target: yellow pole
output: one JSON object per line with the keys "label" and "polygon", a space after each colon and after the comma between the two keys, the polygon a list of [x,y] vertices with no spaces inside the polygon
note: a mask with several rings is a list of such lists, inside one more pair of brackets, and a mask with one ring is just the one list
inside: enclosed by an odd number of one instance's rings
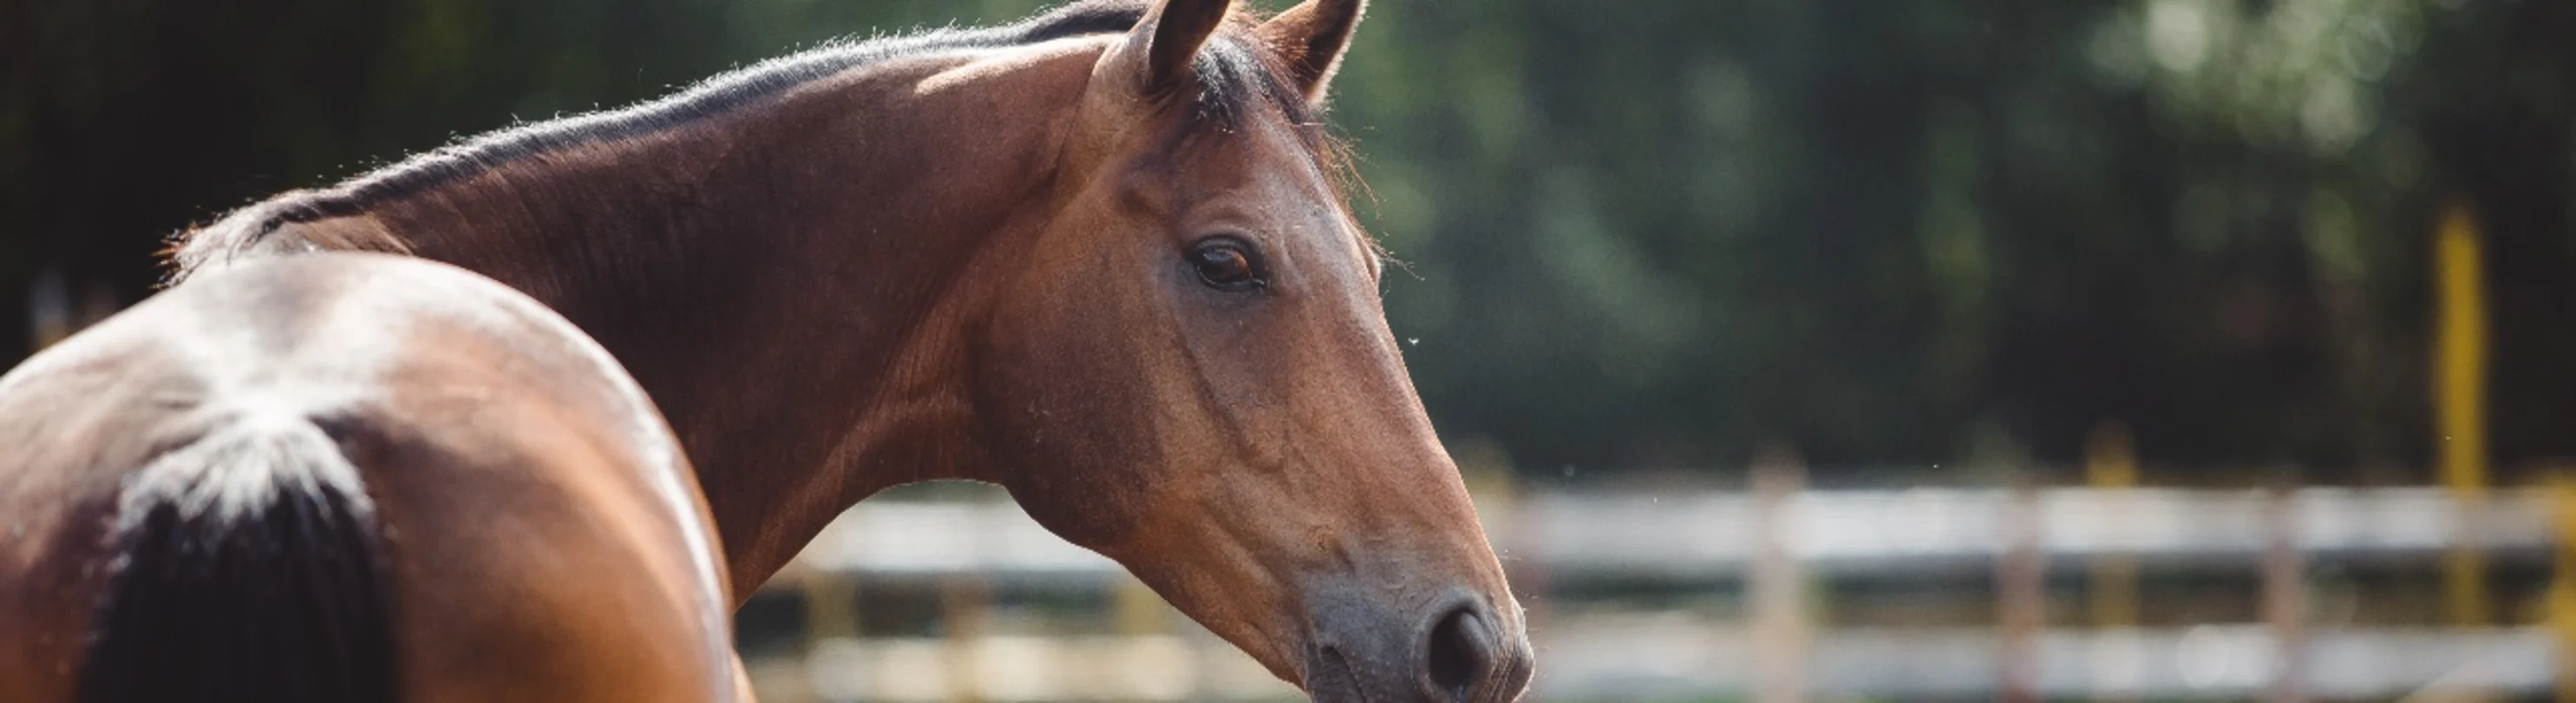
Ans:
{"label": "yellow pole", "polygon": [[2555,634],[2558,646],[2555,664],[2557,700],[2563,703],[2576,703],[2576,485],[2565,475],[2553,480],[2550,489],[2551,505],[2557,528],[2554,570],[2548,594],[2547,616],[2549,629]]}
{"label": "yellow pole", "polygon": [[2453,623],[2470,628],[2490,624],[2491,609],[2482,556],[2468,543],[2468,530],[2485,496],[2488,480],[2484,409],[2486,383],[2487,335],[2479,241],[2475,222],[2465,203],[2455,202],[2445,209],[2437,232],[2435,264],[2439,307],[2439,336],[2434,356],[2438,425],[2438,452],[2441,480],[2460,505],[2464,524],[2445,564],[2446,599]]}

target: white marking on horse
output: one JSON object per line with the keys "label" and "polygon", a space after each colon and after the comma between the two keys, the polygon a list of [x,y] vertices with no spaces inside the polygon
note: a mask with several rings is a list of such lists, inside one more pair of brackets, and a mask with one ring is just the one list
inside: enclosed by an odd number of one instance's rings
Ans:
{"label": "white marking on horse", "polygon": [[317,497],[333,491],[346,499],[351,512],[365,520],[374,512],[357,469],[339,452],[335,442],[302,415],[265,411],[230,420],[187,446],[160,456],[144,469],[128,476],[120,496],[116,534],[132,534],[157,506],[171,505],[182,520],[212,519],[216,524],[227,525],[256,517],[276,503],[282,491],[294,491]]}
{"label": "white marking on horse", "polygon": [[[290,323],[286,329],[264,329],[236,318],[189,316],[189,333],[179,336],[196,343],[161,345],[205,384],[207,431],[189,444],[154,459],[149,466],[125,478],[116,525],[120,535],[137,527],[153,506],[173,503],[184,519],[211,515],[223,524],[249,517],[274,504],[280,490],[293,490],[319,497],[326,486],[340,494],[358,515],[371,516],[374,508],[358,471],[340,452],[336,442],[311,421],[315,416],[355,405],[376,385],[382,360],[390,357],[399,334],[398,321],[344,295],[322,310],[320,321]],[[282,359],[262,352],[264,338],[297,334],[298,328],[331,330],[331,345],[293,344]]]}

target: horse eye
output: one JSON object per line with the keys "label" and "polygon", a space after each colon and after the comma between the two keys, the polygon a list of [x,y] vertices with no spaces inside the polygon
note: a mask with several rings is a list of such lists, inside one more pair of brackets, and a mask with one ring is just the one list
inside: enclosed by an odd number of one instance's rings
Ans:
{"label": "horse eye", "polygon": [[1243,242],[1229,237],[1217,237],[1202,242],[1194,247],[1187,256],[1203,283],[1218,290],[1240,291],[1258,288],[1266,284],[1250,247]]}

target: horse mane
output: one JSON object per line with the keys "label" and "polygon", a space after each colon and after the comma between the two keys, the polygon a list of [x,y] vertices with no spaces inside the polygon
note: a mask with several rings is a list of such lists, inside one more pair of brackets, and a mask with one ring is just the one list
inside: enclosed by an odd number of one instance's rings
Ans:
{"label": "horse mane", "polygon": [[[623,140],[685,127],[780,95],[808,83],[886,61],[953,51],[1032,45],[1058,39],[1128,32],[1149,13],[1149,0],[1078,0],[1014,24],[973,29],[941,28],[861,40],[840,40],[716,75],[679,92],[626,107],[522,124],[451,143],[322,189],[291,191],[234,211],[212,223],[173,234],[163,250],[165,286],[176,283],[208,261],[256,251],[270,234],[286,226],[363,214],[374,204],[397,200],[468,179],[529,157],[584,145]],[[1238,13],[1193,63],[1200,85],[1196,123],[1232,125],[1259,110],[1278,110],[1296,127],[1307,150],[1338,189],[1356,182],[1345,147],[1323,129],[1276,57],[1246,36],[1253,20]],[[380,230],[320,235],[296,244],[308,249],[352,249],[407,253],[411,246],[392,233]]]}

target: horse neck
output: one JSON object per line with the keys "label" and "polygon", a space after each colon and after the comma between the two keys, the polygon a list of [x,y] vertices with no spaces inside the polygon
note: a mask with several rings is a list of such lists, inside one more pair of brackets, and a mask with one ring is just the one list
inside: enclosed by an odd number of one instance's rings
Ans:
{"label": "horse neck", "polygon": [[[995,123],[995,99],[920,99],[903,75],[798,93],[700,124],[502,165],[484,175],[371,208],[372,220],[399,234],[417,254],[471,268],[528,292],[561,312],[608,348],[648,391],[687,447],[724,542],[738,592],[748,594],[848,506],[884,487],[924,479],[968,476],[976,465],[973,417],[962,366],[964,333],[978,313],[972,286],[954,285],[990,241],[1033,224],[1057,151],[1051,118],[1033,117],[1026,134],[965,133],[958,125]],[[1012,91],[1021,112],[1044,113],[1047,90]]]}

